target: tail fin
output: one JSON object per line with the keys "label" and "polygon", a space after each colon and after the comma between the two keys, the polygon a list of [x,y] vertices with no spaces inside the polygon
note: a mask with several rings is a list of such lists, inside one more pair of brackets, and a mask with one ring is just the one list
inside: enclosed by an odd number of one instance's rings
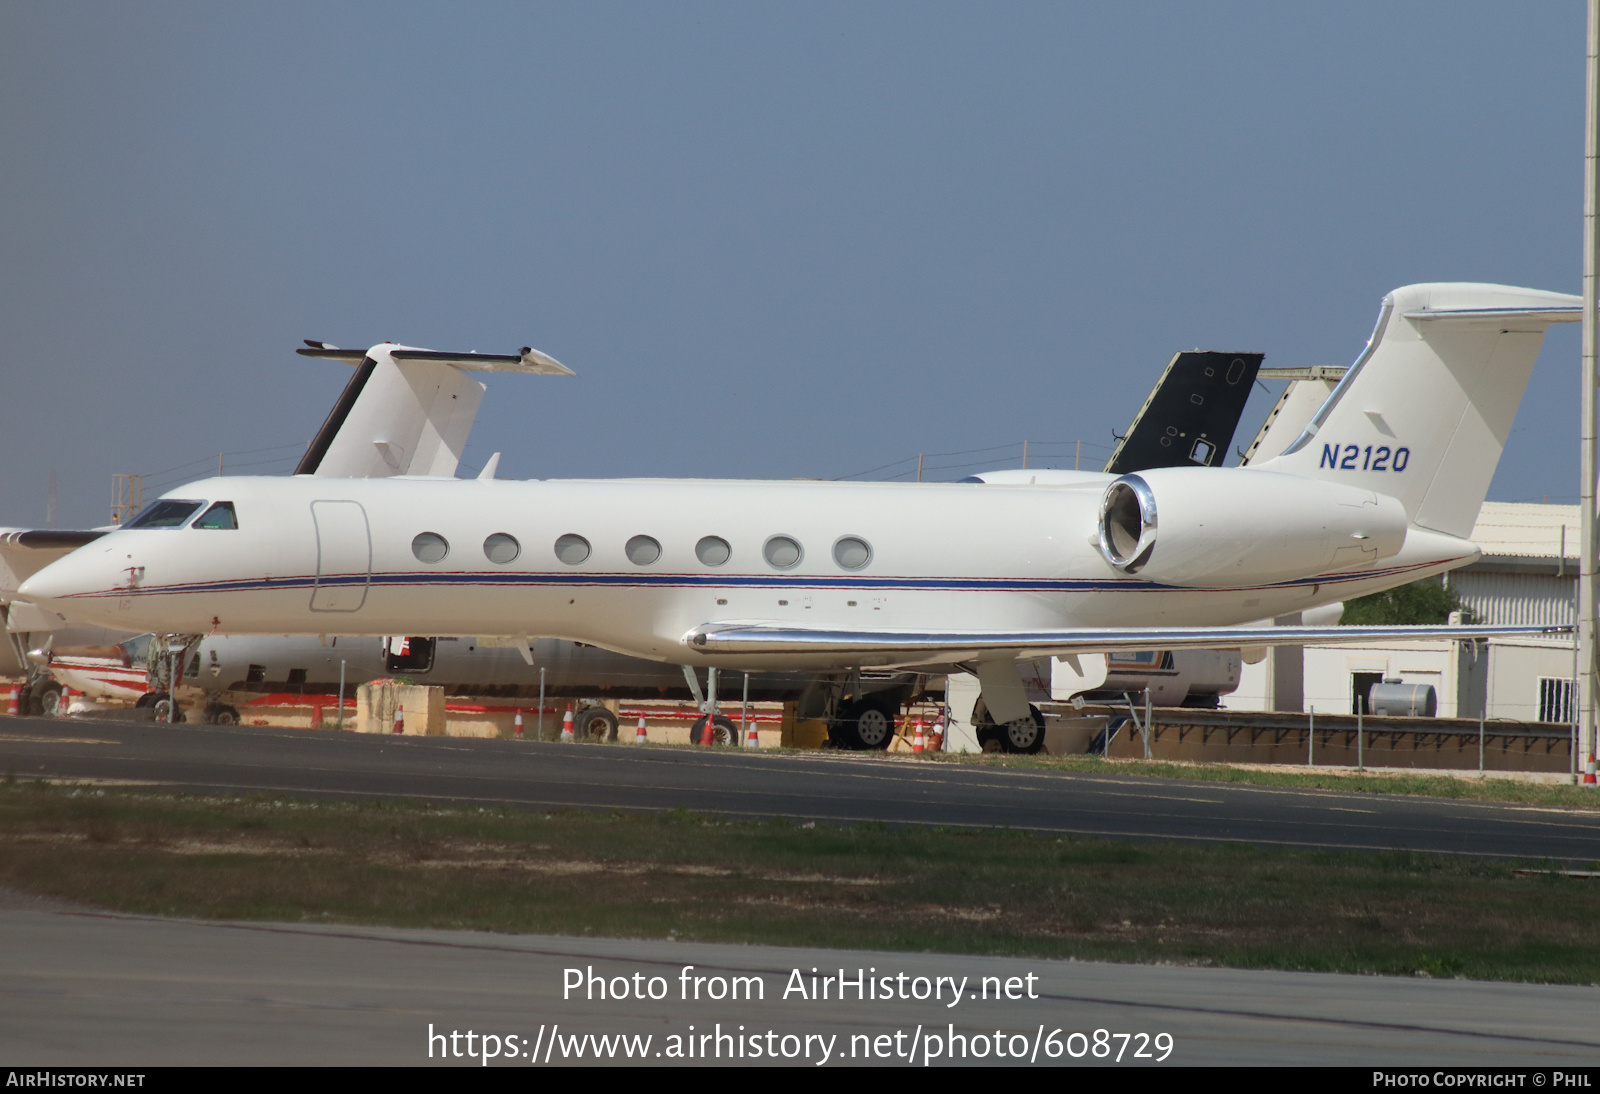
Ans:
{"label": "tail fin", "polygon": [[487,387],[465,374],[469,370],[571,375],[568,369],[537,351],[525,347],[519,354],[444,353],[385,343],[364,352],[342,350],[319,343],[309,343],[302,355],[343,360],[358,366],[356,371],[294,473],[338,477],[383,477],[395,475],[453,476]]}
{"label": "tail fin", "polygon": [[1221,466],[1229,452],[1233,437],[1263,359],[1262,353],[1225,353],[1197,351],[1175,353],[1104,467],[1104,473],[1119,475],[1156,467],[1179,466]]}
{"label": "tail fin", "polygon": [[1548,326],[1581,318],[1581,297],[1482,283],[1415,284],[1395,290],[1384,299],[1376,328],[1366,348],[1294,443],[1281,456],[1251,466],[1343,483],[1397,498],[1414,525],[1466,538],[1485,497]]}

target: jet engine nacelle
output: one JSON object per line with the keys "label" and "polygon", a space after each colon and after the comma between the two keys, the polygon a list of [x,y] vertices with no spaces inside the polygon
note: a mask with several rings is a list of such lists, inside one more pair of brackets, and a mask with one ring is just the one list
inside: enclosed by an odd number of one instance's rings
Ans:
{"label": "jet engine nacelle", "polygon": [[1108,486],[1101,507],[1097,544],[1106,561],[1117,570],[1163,584],[1207,588],[1252,585],[1312,576],[1323,572],[1362,570],[1398,553],[1406,537],[1407,517],[1399,501],[1373,492],[1298,476],[1239,468],[1170,467],[1121,476]]}

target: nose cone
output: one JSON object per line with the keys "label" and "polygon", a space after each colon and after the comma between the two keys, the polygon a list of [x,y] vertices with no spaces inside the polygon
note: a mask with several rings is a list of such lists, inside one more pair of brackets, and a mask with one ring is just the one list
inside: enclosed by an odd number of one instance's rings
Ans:
{"label": "nose cone", "polygon": [[113,594],[118,574],[110,571],[104,552],[96,551],[92,557],[83,548],[48,565],[22,582],[17,592],[18,598],[56,612],[74,621],[95,622],[102,611],[112,606],[109,594]]}

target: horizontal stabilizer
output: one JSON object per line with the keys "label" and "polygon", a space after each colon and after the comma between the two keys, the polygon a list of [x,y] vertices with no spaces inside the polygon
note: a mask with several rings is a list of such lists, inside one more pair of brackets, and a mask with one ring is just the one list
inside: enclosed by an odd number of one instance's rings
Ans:
{"label": "horizontal stabilizer", "polygon": [[366,350],[341,349],[332,345],[305,339],[307,348],[297,349],[297,353],[305,356],[343,361],[352,365],[360,365],[367,356]]}
{"label": "horizontal stabilizer", "polygon": [[1499,307],[1490,306],[1478,307],[1429,307],[1403,312],[1403,318],[1410,320],[1482,320],[1486,321],[1519,320],[1532,321],[1539,330],[1549,324],[1580,321],[1582,313],[1580,305],[1555,305],[1551,306],[1519,307],[1515,306]]}
{"label": "horizontal stabilizer", "polygon": [[470,371],[515,372],[544,375],[576,375],[572,371],[547,355],[528,347],[523,347],[519,354],[453,353],[426,350],[396,349],[391,351],[391,356],[398,361],[425,361],[439,363]]}
{"label": "horizontal stabilizer", "polygon": [[[516,354],[495,354],[471,352],[459,353],[395,347],[389,351],[392,358],[398,361],[426,361],[447,365],[467,371],[516,372],[544,375],[576,375],[572,371],[550,356],[530,347],[524,347]],[[371,355],[369,351],[344,349],[307,340],[307,348],[296,349],[297,354],[315,358],[337,360],[353,365],[359,365]]]}
{"label": "horizontal stabilizer", "polygon": [[782,624],[749,623],[701,626],[684,636],[685,645],[705,654],[857,654],[878,665],[971,660],[998,653],[1024,658],[1125,650],[1225,649],[1306,644],[1356,644],[1423,639],[1465,640],[1516,635],[1552,636],[1571,633],[1571,627],[1465,625],[1275,627],[1050,629],[1033,631],[853,631],[799,628]]}

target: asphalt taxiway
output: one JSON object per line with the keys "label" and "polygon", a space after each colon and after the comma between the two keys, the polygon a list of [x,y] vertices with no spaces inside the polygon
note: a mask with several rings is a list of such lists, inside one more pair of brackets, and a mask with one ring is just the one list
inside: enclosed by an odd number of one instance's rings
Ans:
{"label": "asphalt taxiway", "polygon": [[1587,862],[1600,861],[1600,813],[1399,795],[1299,790],[1127,775],[1010,769],[855,754],[766,754],[741,750],[585,745],[450,738],[393,737],[319,731],[14,718],[0,720],[0,768],[6,775],[165,786],[192,792],[428,800],[528,808],[660,810],[679,808],[745,817],[779,817],[818,821],[1003,827],[1119,838],[1222,842],[1332,849],[1380,849]]}
{"label": "asphalt taxiway", "polygon": [[[612,1041],[606,1064],[771,1063],[751,1054],[752,1036],[794,1065],[879,1064],[965,1063],[969,1065],[1050,1064],[1152,1066],[1169,1044],[1168,1064],[1234,1064],[1569,1068],[1600,1063],[1600,1037],[1593,1024],[1600,988],[854,951],[272,923],[219,923],[119,915],[0,893],[0,1041],[13,1064],[117,1067],[207,1064],[477,1064],[464,1033],[494,1035],[495,1065],[596,1064],[597,1036],[630,1035],[632,1056]],[[589,998],[587,988],[566,994],[567,968],[609,979],[660,977],[661,1000]],[[811,998],[811,969],[823,975],[898,977],[892,998]],[[747,1002],[682,999],[684,965],[712,991],[716,978],[762,982]],[[967,988],[960,1002],[910,999],[918,978],[950,977]],[[671,1055],[690,1033],[710,1036],[694,1059]],[[807,993],[791,991],[797,969]]]}

